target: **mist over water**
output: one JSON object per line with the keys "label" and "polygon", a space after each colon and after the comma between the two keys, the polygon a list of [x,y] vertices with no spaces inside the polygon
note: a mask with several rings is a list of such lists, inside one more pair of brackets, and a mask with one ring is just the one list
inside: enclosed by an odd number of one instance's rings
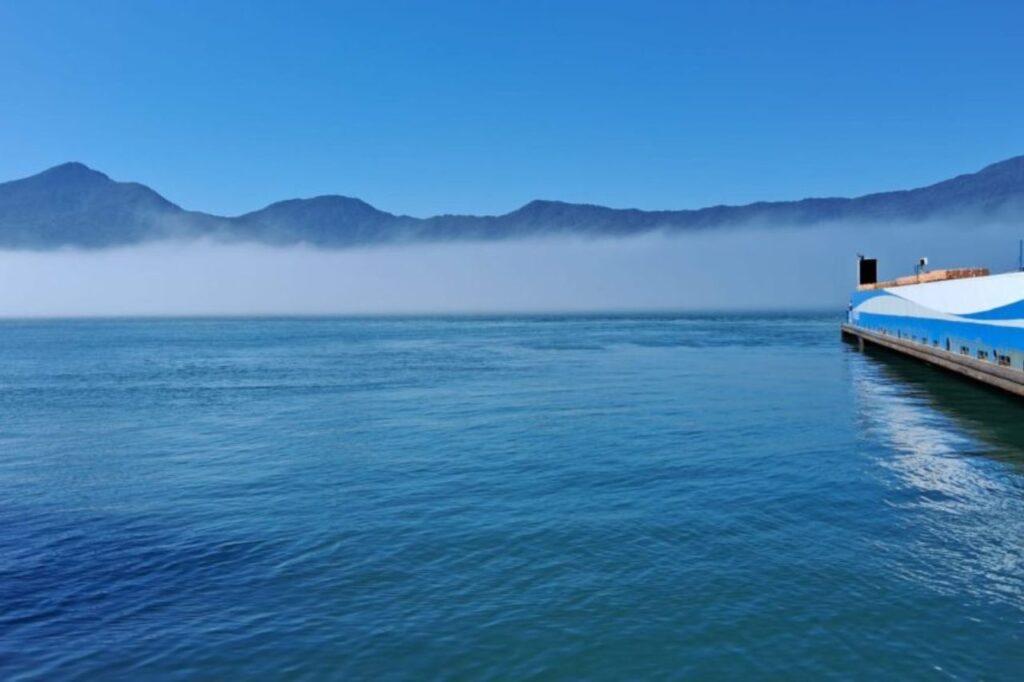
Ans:
{"label": "mist over water", "polygon": [[941,224],[839,224],[800,228],[743,227],[677,235],[654,233],[628,238],[589,239],[560,237],[514,241],[390,245],[338,251],[203,241],[174,241],[100,251],[0,252],[0,316],[184,315],[438,313],[634,310],[823,309],[844,307],[854,278],[853,260],[858,252],[880,258],[880,276],[908,274],[919,256],[927,255],[934,267],[986,266],[997,272],[1016,268],[1018,239],[1024,232],[1007,222],[972,225],[969,220]]}

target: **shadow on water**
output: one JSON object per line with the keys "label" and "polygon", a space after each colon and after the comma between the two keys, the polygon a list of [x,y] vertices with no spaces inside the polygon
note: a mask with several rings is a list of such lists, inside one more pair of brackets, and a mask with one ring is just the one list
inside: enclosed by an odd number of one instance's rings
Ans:
{"label": "shadow on water", "polygon": [[[864,351],[866,376],[857,376],[858,381],[880,382],[887,384],[886,394],[901,396],[935,409],[971,437],[978,439],[985,448],[984,455],[998,459],[1024,471],[1024,399],[885,349],[869,346]],[[861,396],[868,399],[877,398],[860,390]]]}

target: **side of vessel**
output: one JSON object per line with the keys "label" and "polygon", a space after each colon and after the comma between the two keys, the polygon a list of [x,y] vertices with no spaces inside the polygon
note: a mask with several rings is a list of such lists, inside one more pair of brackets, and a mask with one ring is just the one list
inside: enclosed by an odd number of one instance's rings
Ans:
{"label": "side of vessel", "polygon": [[[972,269],[957,271],[940,271],[934,280],[920,283],[895,283],[900,281],[859,286],[852,296],[848,322],[853,326],[940,349],[1024,370],[1024,271],[989,276],[987,270]],[[959,273],[985,273],[959,275]]]}
{"label": "side of vessel", "polygon": [[872,260],[860,259],[860,284],[851,297],[847,322],[843,327],[844,335],[890,348],[1024,396],[1024,271],[993,275],[986,269],[978,268],[926,272],[885,282],[875,282],[876,263]]}

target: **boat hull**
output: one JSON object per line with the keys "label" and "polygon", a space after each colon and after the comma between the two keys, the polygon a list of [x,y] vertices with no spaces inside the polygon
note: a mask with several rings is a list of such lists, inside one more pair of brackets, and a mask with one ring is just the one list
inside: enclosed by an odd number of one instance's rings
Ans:
{"label": "boat hull", "polygon": [[945,351],[991,362],[1003,366],[1024,370],[1024,272],[893,287],[855,292],[852,297],[848,323],[856,328]]}

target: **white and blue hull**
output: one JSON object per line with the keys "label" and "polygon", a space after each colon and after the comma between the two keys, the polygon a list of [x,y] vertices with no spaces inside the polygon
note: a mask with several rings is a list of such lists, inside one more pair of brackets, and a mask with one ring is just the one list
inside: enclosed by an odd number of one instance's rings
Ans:
{"label": "white and blue hull", "polygon": [[1002,356],[1003,363],[1024,370],[1024,272],[973,278],[958,279],[856,292],[852,296],[849,323],[857,327],[952,352],[995,361]]}

